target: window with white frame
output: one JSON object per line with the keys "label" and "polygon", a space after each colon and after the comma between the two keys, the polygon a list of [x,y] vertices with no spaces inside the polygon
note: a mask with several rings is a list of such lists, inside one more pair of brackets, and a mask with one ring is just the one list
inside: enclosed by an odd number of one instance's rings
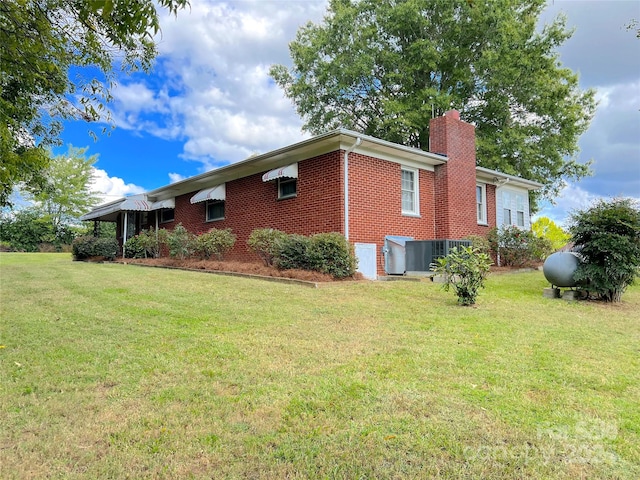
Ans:
{"label": "window with white frame", "polygon": [[210,221],[223,220],[225,217],[225,202],[220,200],[212,201],[211,200],[206,202],[206,221]]}
{"label": "window with white frame", "polygon": [[486,184],[476,184],[476,193],[477,215],[477,220],[478,224],[487,224],[487,215],[486,192]]}
{"label": "window with white frame", "polygon": [[278,178],[278,199],[282,199],[294,197],[297,195],[297,178]]}
{"label": "window with white frame", "polygon": [[402,195],[401,202],[402,214],[413,215],[418,215],[419,211],[418,177],[418,170],[402,167],[401,174],[401,187]]}
{"label": "window with white frame", "polygon": [[503,216],[503,225],[512,225],[512,197],[511,193],[507,191],[503,191],[502,194]]}
{"label": "window with white frame", "polygon": [[525,227],[525,199],[523,195],[516,194],[516,225],[519,227]]}

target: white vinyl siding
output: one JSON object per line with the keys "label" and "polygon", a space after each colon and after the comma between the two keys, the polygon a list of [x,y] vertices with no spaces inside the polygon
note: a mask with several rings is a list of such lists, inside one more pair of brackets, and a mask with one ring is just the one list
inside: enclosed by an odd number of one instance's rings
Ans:
{"label": "white vinyl siding", "polygon": [[531,227],[529,210],[528,191],[514,187],[508,188],[504,187],[499,189],[496,198],[497,205],[496,206],[497,222],[498,226],[505,225],[513,225],[525,229],[530,229]]}

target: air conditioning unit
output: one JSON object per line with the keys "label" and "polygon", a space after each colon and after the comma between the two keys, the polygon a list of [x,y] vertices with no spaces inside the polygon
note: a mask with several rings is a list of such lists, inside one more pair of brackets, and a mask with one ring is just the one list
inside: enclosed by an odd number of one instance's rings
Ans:
{"label": "air conditioning unit", "polygon": [[473,242],[466,240],[436,239],[438,240],[431,240],[409,241],[405,242],[405,265],[407,273],[414,272],[427,272],[432,271],[431,264],[438,258],[446,257],[454,247],[465,246],[471,246]]}

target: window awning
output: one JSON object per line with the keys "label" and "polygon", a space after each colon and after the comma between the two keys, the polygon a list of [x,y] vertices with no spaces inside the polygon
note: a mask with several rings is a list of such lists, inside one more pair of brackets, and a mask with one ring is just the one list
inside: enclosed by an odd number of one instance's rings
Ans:
{"label": "window awning", "polygon": [[150,211],[152,202],[148,201],[147,196],[143,194],[141,195],[136,195],[128,197],[120,204],[119,210],[134,211]]}
{"label": "window awning", "polygon": [[168,199],[152,203],[150,209],[151,210],[156,210],[165,208],[166,209],[170,209],[175,208],[175,198],[170,198],[172,199]]}
{"label": "window awning", "polygon": [[155,202],[150,201],[145,194],[135,195],[104,205],[96,207],[90,212],[79,218],[82,220],[92,220],[115,221],[119,212],[124,211],[151,211],[163,208],[175,208],[175,199],[173,198]]}
{"label": "window awning", "polygon": [[224,201],[226,198],[226,192],[225,183],[217,186],[199,191],[198,193],[191,198],[190,202],[193,204],[209,200],[219,200]]}
{"label": "window awning", "polygon": [[293,164],[269,171],[262,176],[262,181],[266,182],[285,177],[288,178],[298,178],[298,162]]}

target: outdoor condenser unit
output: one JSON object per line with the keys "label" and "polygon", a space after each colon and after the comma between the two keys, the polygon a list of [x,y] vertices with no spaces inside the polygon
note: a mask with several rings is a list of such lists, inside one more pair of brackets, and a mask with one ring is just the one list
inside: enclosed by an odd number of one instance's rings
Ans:
{"label": "outdoor condenser unit", "polygon": [[406,272],[427,272],[431,271],[431,265],[436,259],[448,255],[451,249],[460,246],[471,246],[472,242],[468,240],[461,240],[439,239],[437,240],[431,240],[409,241],[405,241],[405,260]]}

